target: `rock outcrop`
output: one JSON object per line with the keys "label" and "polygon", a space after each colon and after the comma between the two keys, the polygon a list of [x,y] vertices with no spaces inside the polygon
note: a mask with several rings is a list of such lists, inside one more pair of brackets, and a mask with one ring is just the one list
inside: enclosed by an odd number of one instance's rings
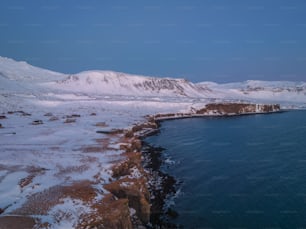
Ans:
{"label": "rock outcrop", "polygon": [[281,110],[279,104],[261,104],[241,103],[211,103],[206,105],[204,108],[199,109],[191,108],[190,112],[182,113],[175,113],[157,114],[151,117],[156,120],[174,119],[204,116],[227,116],[242,115],[262,113],[269,113],[278,112]]}
{"label": "rock outcrop", "polygon": [[264,113],[275,112],[280,110],[280,106],[277,104],[273,105],[261,104],[256,104],[236,103],[215,103],[211,104],[208,104],[202,109],[196,111],[196,114],[205,114],[226,115],[237,115],[255,113]]}

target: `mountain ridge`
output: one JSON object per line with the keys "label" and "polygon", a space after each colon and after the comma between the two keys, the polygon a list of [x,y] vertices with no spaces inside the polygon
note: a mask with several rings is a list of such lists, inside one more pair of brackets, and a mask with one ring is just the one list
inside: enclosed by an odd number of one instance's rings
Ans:
{"label": "mountain ridge", "polygon": [[249,80],[242,82],[238,82],[221,84],[209,81],[197,83],[194,83],[182,78],[171,78],[169,77],[163,78],[131,74],[112,71],[95,70],[85,71],[75,74],[65,74],[48,70],[33,66],[23,61],[16,61],[10,58],[0,57],[0,90],[35,90],[36,86],[41,89],[52,90],[63,93],[79,93],[95,95],[115,95],[145,97],[165,97],[198,99],[205,98],[230,99],[246,100],[253,101],[267,102],[306,103],[306,83],[302,81],[301,82],[287,81],[271,81]]}

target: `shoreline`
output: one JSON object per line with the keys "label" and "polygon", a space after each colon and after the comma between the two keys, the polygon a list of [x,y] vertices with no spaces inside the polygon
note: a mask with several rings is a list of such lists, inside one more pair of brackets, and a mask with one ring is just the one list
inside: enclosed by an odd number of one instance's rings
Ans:
{"label": "shoreline", "polygon": [[[140,152],[142,159],[137,166],[141,168],[142,173],[141,177],[145,177],[145,184],[146,188],[143,193],[147,196],[149,192],[149,197],[145,203],[143,202],[145,208],[149,208],[149,217],[147,217],[145,221],[141,220],[141,224],[133,224],[133,228],[145,227],[146,228],[177,228],[177,225],[173,225],[168,222],[169,217],[175,217],[176,213],[171,211],[171,208],[165,210],[164,207],[166,198],[169,195],[173,195],[176,193],[175,186],[177,182],[175,178],[159,170],[162,163],[160,156],[163,149],[150,146],[144,139],[159,132],[160,122],[168,120],[191,118],[220,117],[231,117],[248,115],[280,113],[285,111],[281,110],[279,105],[261,105],[263,110],[260,111],[256,110],[252,111],[248,110],[250,105],[253,109],[256,104],[225,103],[227,104],[207,104],[205,108],[195,111],[195,113],[181,113],[159,114],[146,116],[146,122],[134,125],[131,129],[126,131],[125,136],[137,142],[141,141],[141,148],[134,148],[134,153],[130,154],[131,158]],[[225,113],[227,112],[223,111],[229,108],[234,108],[234,112]],[[217,111],[206,107],[210,106],[219,108]],[[137,217],[141,219],[141,214],[139,211]],[[143,179],[141,178],[139,182],[143,185]],[[127,161],[131,160],[127,157]],[[140,205],[138,208],[142,208]]]}
{"label": "shoreline", "polygon": [[[2,220],[14,221],[18,215],[22,216],[32,222],[37,214],[35,203],[42,197],[52,195],[63,198],[70,197],[73,199],[83,201],[91,204],[90,207],[95,211],[86,213],[86,215],[80,215],[76,228],[94,227],[103,228],[137,228],[139,229],[161,227],[159,228],[168,227],[175,228],[175,225],[169,225],[163,218],[165,215],[164,209],[165,199],[168,193],[175,194],[175,179],[159,170],[162,161],[155,152],[161,149],[151,148],[146,156],[142,147],[145,145],[145,138],[159,132],[160,122],[167,120],[183,118],[218,117],[226,117],[256,114],[266,114],[280,112],[280,105],[261,105],[242,103],[216,103],[214,104],[207,104],[199,109],[191,108],[191,112],[147,115],[143,121],[134,125],[127,129],[114,129],[96,132],[106,134],[105,139],[97,140],[96,145],[86,145],[81,149],[86,153],[93,153],[108,149],[109,139],[113,138],[114,144],[118,146],[118,150],[123,151],[120,155],[121,159],[114,163],[110,169],[111,175],[108,181],[101,182],[97,181],[76,180],[66,185],[62,184],[59,186],[51,187],[45,192],[34,194],[32,200],[38,199],[34,204],[30,201],[26,206],[32,211],[27,211],[27,208],[19,213],[17,212],[13,215],[1,215]],[[55,202],[49,202],[50,206],[60,204],[54,198]],[[104,197],[95,201],[96,196],[98,199],[101,191]],[[105,126],[105,123],[96,123],[95,126]],[[46,209],[42,209],[41,215],[47,214]],[[45,227],[43,225],[36,222],[36,227]],[[175,215],[174,212],[169,211],[168,215]],[[66,120],[66,115],[61,120]],[[162,183],[162,187],[157,185]]]}

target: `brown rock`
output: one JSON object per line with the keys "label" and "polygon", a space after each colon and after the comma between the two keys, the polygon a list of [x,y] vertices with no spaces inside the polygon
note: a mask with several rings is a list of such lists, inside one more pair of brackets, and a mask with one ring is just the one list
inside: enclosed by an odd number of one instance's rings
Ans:
{"label": "brown rock", "polygon": [[276,105],[263,105],[262,110],[264,112],[268,112],[279,111],[280,109],[280,105],[278,104],[274,104]]}
{"label": "brown rock", "polygon": [[5,119],[8,118],[4,115],[0,115],[0,119]]}
{"label": "brown rock", "polygon": [[55,121],[59,120],[59,118],[55,116],[53,116],[49,118],[49,121]]}
{"label": "brown rock", "polygon": [[134,133],[140,131],[144,129],[152,128],[153,129],[157,128],[157,126],[155,122],[145,122],[147,123],[138,124],[140,125],[135,125],[132,129],[132,130]]}
{"label": "brown rock", "polygon": [[125,178],[116,181],[111,183],[104,186],[106,190],[107,190],[113,194],[119,199],[126,198],[128,199],[128,206],[136,210],[136,214],[140,220],[144,223],[148,223],[150,218],[150,210],[149,197],[149,193],[146,186],[146,179],[144,178],[137,178],[139,179],[125,177]]}
{"label": "brown rock", "polygon": [[21,111],[20,112],[22,116],[31,116],[31,114]]}
{"label": "brown rock", "polygon": [[123,150],[124,150],[129,153],[134,152],[139,152],[141,150],[142,144],[140,140],[138,139],[133,139],[131,143],[123,144],[120,145],[120,149]]}
{"label": "brown rock", "polygon": [[125,134],[125,137],[128,138],[132,138],[134,135],[134,133],[131,129],[129,132],[128,130]]}
{"label": "brown rock", "polygon": [[66,123],[75,123],[76,121],[76,119],[72,118],[68,118],[63,122]]}
{"label": "brown rock", "polygon": [[114,178],[120,178],[118,177],[129,175],[131,172],[131,168],[136,167],[138,168],[141,164],[141,153],[137,152],[139,153],[126,153],[125,155],[127,156],[127,160],[118,165],[117,165],[112,169]]}
{"label": "brown rock", "polygon": [[39,125],[43,124],[43,121],[41,120],[36,120],[32,122],[32,125]]}
{"label": "brown rock", "polygon": [[237,114],[235,115],[250,113],[256,113],[257,111],[266,113],[269,112],[279,111],[281,107],[277,104],[273,105],[259,105],[255,104],[235,103],[213,103],[211,104],[207,104],[205,108],[196,111],[197,114],[204,114],[210,111],[211,112],[215,112],[213,113],[222,115],[233,114]]}
{"label": "brown rock", "polygon": [[138,151],[139,152],[141,150],[142,144],[140,140],[138,139],[136,139],[132,141],[131,150],[134,151]]}
{"label": "brown rock", "polygon": [[74,118],[78,118],[82,116],[78,114],[73,114],[71,115],[67,115],[66,117],[67,119]]}
{"label": "brown rock", "polygon": [[8,114],[19,114],[23,116],[30,116],[32,115],[23,111],[9,111]]}

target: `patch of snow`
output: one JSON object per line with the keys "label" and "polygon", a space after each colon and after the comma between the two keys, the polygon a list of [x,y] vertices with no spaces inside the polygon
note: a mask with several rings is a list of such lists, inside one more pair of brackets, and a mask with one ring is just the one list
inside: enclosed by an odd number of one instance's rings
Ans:
{"label": "patch of snow", "polygon": [[41,223],[49,223],[51,226],[47,228],[49,228],[50,229],[63,229],[74,228],[77,226],[82,215],[89,214],[89,213],[95,211],[92,209],[84,203],[82,201],[69,198],[61,199],[61,203],[53,207],[49,212],[47,216],[42,216],[40,217]]}
{"label": "patch of snow", "polygon": [[133,167],[132,169],[131,167],[131,172],[129,176],[131,178],[136,178],[137,179],[142,177],[144,175],[142,175],[137,167]]}
{"label": "patch of snow", "polygon": [[130,214],[130,216],[134,216],[136,214],[136,210],[133,208],[129,208]]}
{"label": "patch of snow", "polygon": [[19,185],[19,182],[28,175],[27,173],[22,171],[17,171],[19,172],[8,173],[0,183],[0,209],[4,209],[15,203],[20,199],[21,189]]}
{"label": "patch of snow", "polygon": [[120,186],[123,187],[128,187],[134,185],[134,183],[132,182],[124,182],[120,183]]}

